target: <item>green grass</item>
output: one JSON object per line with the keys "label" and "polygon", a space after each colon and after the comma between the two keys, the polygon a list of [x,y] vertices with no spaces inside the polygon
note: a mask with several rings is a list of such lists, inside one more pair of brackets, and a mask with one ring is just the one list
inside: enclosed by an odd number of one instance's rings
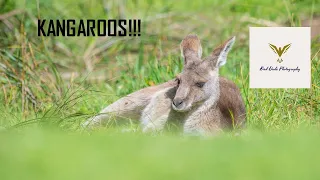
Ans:
{"label": "green grass", "polygon": [[[232,35],[237,35],[237,41],[229,57],[227,65],[221,69],[221,75],[233,80],[240,88],[247,107],[248,126],[266,131],[295,129],[302,125],[311,126],[318,125],[320,114],[320,104],[319,41],[315,37],[312,44],[312,89],[265,89],[261,90],[248,88],[249,79],[248,74],[248,26],[266,26],[269,22],[281,25],[299,26],[302,21],[316,18],[320,12],[317,1],[302,2],[298,1],[274,1],[262,2],[253,0],[245,2],[239,1],[229,1],[222,4],[217,1],[205,1],[201,3],[182,1],[175,3],[161,2],[136,2],[118,1],[113,3],[101,2],[74,1],[70,0],[66,2],[44,0],[31,2],[5,0],[3,14],[14,11],[17,15],[9,16],[0,24],[1,28],[0,35],[2,42],[0,46],[1,70],[0,68],[2,89],[0,96],[3,103],[1,107],[1,115],[6,118],[0,120],[0,126],[8,127],[29,120],[37,119],[42,122],[53,122],[47,119],[56,119],[60,126],[65,126],[64,122],[74,121],[78,124],[90,115],[94,114],[118,98],[141,88],[155,84],[159,84],[175,77],[182,69],[182,61],[180,57],[179,44],[182,38],[189,33],[197,33],[202,40],[204,56],[209,54],[217,45]],[[130,38],[66,37],[38,37],[35,21],[37,16],[44,19],[91,18],[115,18],[121,16],[142,18],[143,28],[141,38]],[[137,13],[136,9],[142,10]]]}
{"label": "green grass", "polygon": [[[318,146],[320,118],[320,45],[319,36],[312,39],[312,87],[308,89],[249,89],[249,70],[248,27],[275,24],[282,26],[299,26],[307,20],[316,19],[320,14],[320,4],[318,0],[296,1],[298,0],[268,1],[250,0],[246,1],[234,0],[224,2],[218,1],[126,1],[44,0],[33,1],[15,0],[2,0],[0,5],[0,62],[0,129],[7,129],[0,133],[0,179],[21,179],[27,177],[31,179],[106,179],[155,179],[173,178],[190,179],[211,179],[215,177],[219,179],[319,179],[317,168],[319,144]],[[204,57],[216,46],[233,35],[237,36],[236,44],[230,53],[227,64],[220,70],[221,75],[233,80],[240,88],[247,110],[247,128],[240,137],[230,133],[222,134],[215,138],[187,138],[175,133],[168,132],[163,135],[152,137],[142,135],[137,126],[133,125],[103,129],[90,135],[79,128],[80,123],[120,97],[144,87],[164,82],[173,78],[181,71],[183,65],[179,50],[179,43],[188,33],[196,33],[201,37]],[[37,17],[44,19],[62,19],[141,18],[143,23],[142,36],[138,38],[64,37],[38,37],[36,22]],[[134,128],[138,132],[126,134],[121,133],[127,128]],[[47,130],[52,128],[60,131]]]}
{"label": "green grass", "polygon": [[7,133],[0,136],[0,167],[1,178],[6,180],[17,179],[78,179],[201,179],[281,179],[320,179],[320,173],[318,167],[320,156],[317,155],[320,149],[320,134],[308,131],[290,134],[262,134],[258,132],[249,132],[242,136],[238,137],[225,136],[214,138],[197,138],[162,136],[151,137],[134,134],[95,133],[90,136],[86,134],[76,134],[63,132],[37,131],[32,130],[24,134]]}

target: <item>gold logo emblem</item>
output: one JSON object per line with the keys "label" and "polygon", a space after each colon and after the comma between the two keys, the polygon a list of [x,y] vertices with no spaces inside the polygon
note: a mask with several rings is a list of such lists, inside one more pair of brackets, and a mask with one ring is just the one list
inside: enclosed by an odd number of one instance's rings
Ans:
{"label": "gold logo emblem", "polygon": [[280,57],[276,61],[280,63],[284,61],[283,60],[281,57],[281,56],[287,52],[291,45],[291,43],[286,45],[281,48],[282,47],[278,47],[274,45],[269,43],[270,48]]}

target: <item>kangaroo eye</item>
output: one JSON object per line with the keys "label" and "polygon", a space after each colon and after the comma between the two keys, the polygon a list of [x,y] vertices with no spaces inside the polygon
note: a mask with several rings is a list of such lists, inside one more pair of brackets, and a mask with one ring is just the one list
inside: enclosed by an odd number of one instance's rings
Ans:
{"label": "kangaroo eye", "polygon": [[203,87],[205,83],[203,82],[199,82],[195,84],[197,87],[202,88]]}

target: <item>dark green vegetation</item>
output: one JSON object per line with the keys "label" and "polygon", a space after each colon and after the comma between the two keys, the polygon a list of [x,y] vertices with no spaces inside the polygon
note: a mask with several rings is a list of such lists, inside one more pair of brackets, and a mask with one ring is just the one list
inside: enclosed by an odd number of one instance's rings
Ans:
{"label": "dark green vegetation", "polygon": [[[249,89],[249,77],[248,26],[301,26],[312,20],[320,21],[320,0],[300,1],[296,0],[270,1],[251,0],[245,1],[122,1],[48,0],[0,0],[0,128],[11,129],[0,134],[0,175],[1,179],[22,178],[30,175],[30,179],[61,179],[66,176],[82,179],[93,177],[103,177],[109,175],[115,179],[118,175],[123,179],[175,178],[179,176],[184,179],[199,177],[206,178],[215,175],[221,179],[235,178],[240,179],[312,179],[320,176],[317,170],[319,146],[319,133],[297,133],[289,135],[294,130],[311,128],[318,131],[320,119],[320,85],[319,36],[312,39],[312,89]],[[219,71],[222,75],[234,81],[240,87],[247,109],[248,131],[259,131],[259,133],[249,133],[241,137],[236,137],[228,133],[214,139],[199,140],[181,138],[170,135],[155,137],[147,137],[138,132],[124,135],[120,133],[124,127],[106,128],[101,133],[91,136],[79,129],[79,123],[120,97],[144,87],[167,81],[180,72],[182,65],[179,49],[179,44],[183,37],[190,33],[196,33],[202,40],[204,56],[209,54],[214,47],[231,36],[236,35],[237,40],[226,65]],[[90,19],[133,18],[142,18],[142,35],[138,37],[37,37],[37,18],[48,19]],[[72,134],[59,133],[48,131],[52,126]],[[281,136],[271,135],[281,133]]]}

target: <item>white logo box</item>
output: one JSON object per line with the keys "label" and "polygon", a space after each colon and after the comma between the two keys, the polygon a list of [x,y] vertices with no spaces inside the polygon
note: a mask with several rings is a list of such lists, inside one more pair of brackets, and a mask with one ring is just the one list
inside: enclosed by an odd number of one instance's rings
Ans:
{"label": "white logo box", "polygon": [[[250,57],[250,88],[310,88],[311,84],[311,59],[310,55],[311,47],[311,34],[310,27],[250,27],[249,31],[250,37],[249,45]],[[278,57],[280,53],[281,57]]]}

